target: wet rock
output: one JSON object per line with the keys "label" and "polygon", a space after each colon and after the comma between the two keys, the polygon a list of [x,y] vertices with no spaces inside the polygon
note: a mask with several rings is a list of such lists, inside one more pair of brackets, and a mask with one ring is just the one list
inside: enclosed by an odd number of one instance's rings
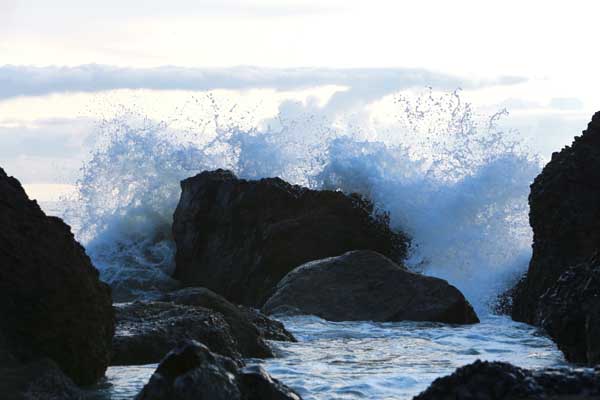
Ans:
{"label": "wet rock", "polygon": [[260,306],[271,294],[278,281],[294,268],[308,261],[341,254],[352,249],[371,249],[396,259],[402,259],[406,254],[407,240],[403,235],[394,233],[389,229],[387,216],[373,217],[373,206],[359,197],[332,191],[316,191],[289,184],[278,178],[249,181],[236,178],[230,171],[219,170],[203,173],[181,182],[182,194],[174,216],[173,233],[177,248],[175,277],[186,285],[206,287],[224,296],[232,302],[249,306]]}
{"label": "wet rock", "polygon": [[[269,339],[252,321],[245,312],[219,295],[205,288],[187,288],[164,295],[160,300],[193,306],[198,306],[206,308],[221,314],[230,326],[231,330],[239,345],[242,356],[246,357],[265,358],[274,356],[272,351],[263,339]],[[269,325],[275,325],[274,321]],[[266,325],[269,323],[262,321]]]}
{"label": "wet rock", "polygon": [[137,396],[136,400],[169,400],[200,399],[223,400],[300,400],[299,396],[290,389],[271,377],[260,366],[242,370],[231,359],[212,353],[205,345],[192,341],[188,341],[171,351],[162,361],[148,383]]}
{"label": "wet rock", "polygon": [[204,308],[163,302],[135,302],[116,305],[117,328],[113,341],[113,356],[110,365],[139,365],[159,362],[170,350],[185,340],[197,340],[207,344],[217,353],[237,360],[241,358],[240,347],[230,326],[221,314]]}
{"label": "wet rock", "polygon": [[311,314],[333,321],[367,320],[378,321],[434,321],[448,323],[466,324],[479,322],[474,310],[460,291],[443,280],[414,273],[373,251],[350,251],[340,256],[309,262],[290,272],[277,286],[275,294],[265,303],[262,311],[268,314],[278,313]]}
{"label": "wet rock", "polygon": [[283,323],[268,317],[259,311],[253,308],[240,305],[237,306],[258,329],[262,337],[268,340],[296,342],[297,341],[293,334],[287,331]]}
{"label": "wet rock", "polygon": [[594,370],[548,369],[540,371],[531,371],[519,368],[507,363],[497,362],[483,362],[479,360],[473,363],[457,369],[453,374],[435,380],[427,390],[413,398],[417,400],[471,400],[475,399],[504,400],[529,399],[535,400],[554,399],[576,400],[593,399],[598,399],[600,395],[600,370]]}
{"label": "wet rock", "polygon": [[49,359],[41,359],[25,364],[14,364],[10,367],[6,366],[0,367],[0,397],[4,400],[84,400],[83,392],[76,386],[72,380],[63,373],[56,363]]}
{"label": "wet rock", "polygon": [[23,363],[45,358],[53,359],[64,372],[78,384],[91,384],[103,375],[109,362],[111,341],[114,330],[114,317],[109,286],[100,281],[98,272],[91,263],[82,246],[76,242],[68,226],[60,218],[46,216],[35,201],[30,201],[17,179],[9,177],[0,168],[0,264],[0,330],[14,358]]}
{"label": "wet rock", "polygon": [[532,184],[529,198],[530,208],[530,223],[534,232],[533,254],[526,277],[518,286],[513,297],[512,315],[515,320],[539,325],[544,317],[538,312],[541,296],[556,283],[560,276],[569,268],[585,261],[600,249],[600,112],[594,116],[587,129],[581,136],[576,137],[572,145],[564,148],[561,152],[553,154],[551,160]]}
{"label": "wet rock", "polygon": [[588,261],[579,265],[566,270],[552,287],[542,296],[538,310],[538,322],[556,342],[569,361],[593,365],[600,364],[600,254],[597,254]]}

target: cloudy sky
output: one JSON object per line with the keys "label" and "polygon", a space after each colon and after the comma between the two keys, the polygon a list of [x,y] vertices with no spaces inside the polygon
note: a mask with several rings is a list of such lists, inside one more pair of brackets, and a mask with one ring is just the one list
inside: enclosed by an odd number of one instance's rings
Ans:
{"label": "cloudy sky", "polygon": [[150,97],[172,92],[185,93],[224,89],[243,99],[249,91],[263,89],[292,96],[326,87],[341,87],[345,93],[331,97],[330,112],[372,102],[390,93],[413,88],[432,87],[437,90],[464,89],[467,99],[483,109],[507,108],[510,112],[509,123],[535,142],[545,156],[567,143],[584,128],[594,110],[600,109],[598,94],[600,63],[597,40],[600,3],[591,1],[518,1],[422,0],[416,1],[292,0],[114,0],[92,1],[70,0],[0,0],[0,165],[29,184],[71,184],[78,165],[85,156],[90,124],[99,116],[98,97],[143,91]]}

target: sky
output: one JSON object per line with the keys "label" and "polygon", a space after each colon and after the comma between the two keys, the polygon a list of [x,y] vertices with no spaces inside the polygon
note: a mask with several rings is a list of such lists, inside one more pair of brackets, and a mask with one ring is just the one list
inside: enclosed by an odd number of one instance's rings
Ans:
{"label": "sky", "polygon": [[455,1],[253,0],[88,1],[74,0],[0,0],[0,165],[30,185],[71,184],[89,148],[89,132],[94,121],[101,118],[109,101],[130,104],[142,94],[160,104],[162,111],[173,106],[164,102],[164,94],[176,105],[195,93],[224,89],[241,102],[268,97],[271,104],[287,97],[319,95],[333,87],[341,88],[323,107],[332,113],[374,102],[379,98],[403,90],[428,87],[444,91],[462,88],[466,98],[483,110],[508,109],[510,124],[536,143],[544,157],[570,142],[586,125],[594,111],[600,109],[598,98],[600,62],[597,49],[599,2],[575,0],[568,1]]}

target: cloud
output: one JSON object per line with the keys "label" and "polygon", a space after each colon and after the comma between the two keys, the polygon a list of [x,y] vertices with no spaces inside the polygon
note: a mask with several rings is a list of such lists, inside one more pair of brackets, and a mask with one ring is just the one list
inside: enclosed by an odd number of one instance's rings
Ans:
{"label": "cloud", "polygon": [[549,107],[558,109],[563,110],[582,110],[584,106],[583,102],[577,98],[552,98],[549,103]]}
{"label": "cloud", "polygon": [[271,88],[279,90],[295,90],[327,85],[340,85],[349,87],[352,93],[358,92],[363,96],[374,98],[405,89],[429,86],[442,90],[452,90],[457,88],[470,89],[498,85],[510,85],[525,82],[526,78],[514,77],[500,77],[496,79],[479,81],[431,71],[424,69],[390,68],[337,69],[315,68],[293,68],[283,69],[252,67],[210,68],[190,68],[171,66],[152,68],[128,68],[93,64],[70,67],[39,67],[6,65],[0,67],[0,99],[6,99],[22,96],[41,96],[55,93],[76,92],[94,92],[123,89],[184,90],[200,91],[218,89],[229,89],[240,90],[260,88]]}

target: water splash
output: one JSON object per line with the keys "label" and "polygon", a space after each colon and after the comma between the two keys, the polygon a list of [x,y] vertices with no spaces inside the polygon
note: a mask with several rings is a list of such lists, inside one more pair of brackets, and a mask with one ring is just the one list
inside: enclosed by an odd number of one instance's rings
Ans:
{"label": "water splash", "polygon": [[172,283],[168,276],[173,267],[173,246],[170,235],[171,218],[179,196],[179,181],[204,169],[227,168],[244,178],[279,176],[295,184],[361,193],[371,198],[379,208],[389,212],[393,227],[408,232],[413,239],[413,246],[408,264],[413,268],[447,279],[459,287],[480,310],[503,286],[508,278],[522,270],[530,254],[531,233],[527,221],[527,197],[529,184],[539,170],[539,162],[519,142],[517,133],[500,129],[504,111],[488,117],[475,115],[471,106],[463,102],[458,92],[442,94],[430,90],[417,95],[403,94],[385,100],[387,112],[379,122],[373,118],[360,120],[322,114],[319,108],[298,102],[285,102],[273,119],[254,121],[248,112],[235,114],[234,107],[221,107],[213,96],[205,98],[207,113],[196,116],[191,128],[182,128],[174,120],[160,123],[128,111],[101,123],[98,148],[84,167],[78,189],[82,230],[78,233],[105,279],[114,285],[136,281],[140,289]]}

